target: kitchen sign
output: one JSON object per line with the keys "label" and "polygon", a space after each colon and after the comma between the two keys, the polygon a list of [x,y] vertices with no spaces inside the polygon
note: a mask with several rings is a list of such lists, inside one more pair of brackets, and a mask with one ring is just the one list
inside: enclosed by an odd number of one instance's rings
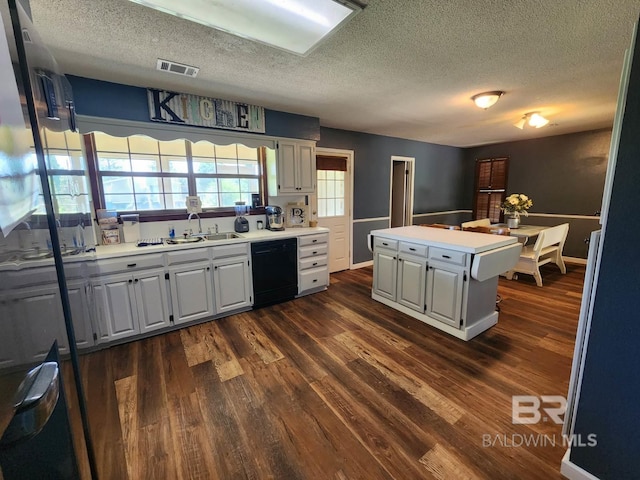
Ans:
{"label": "kitchen sign", "polygon": [[257,106],[189,94],[178,93],[154,89],[147,89],[150,115],[152,121],[196,126],[259,133],[265,133],[264,108]]}

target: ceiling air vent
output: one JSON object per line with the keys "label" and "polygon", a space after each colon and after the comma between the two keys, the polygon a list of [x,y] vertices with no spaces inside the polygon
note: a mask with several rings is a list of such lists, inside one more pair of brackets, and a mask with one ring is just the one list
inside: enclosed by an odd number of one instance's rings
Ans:
{"label": "ceiling air vent", "polygon": [[199,71],[199,68],[166,60],[158,59],[157,62],[157,70],[168,72],[193,78],[196,77]]}
{"label": "ceiling air vent", "polygon": [[26,43],[33,43],[29,32],[26,28],[23,28],[22,31],[23,41]]}

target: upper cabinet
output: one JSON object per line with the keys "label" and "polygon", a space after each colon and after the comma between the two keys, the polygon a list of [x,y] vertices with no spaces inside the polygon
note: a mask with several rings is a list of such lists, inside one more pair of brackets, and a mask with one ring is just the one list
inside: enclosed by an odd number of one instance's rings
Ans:
{"label": "upper cabinet", "polygon": [[277,144],[275,159],[268,160],[269,185],[269,193],[274,196],[285,195],[298,195],[311,194],[315,192],[316,179],[315,156],[315,142],[290,140],[279,140]]}

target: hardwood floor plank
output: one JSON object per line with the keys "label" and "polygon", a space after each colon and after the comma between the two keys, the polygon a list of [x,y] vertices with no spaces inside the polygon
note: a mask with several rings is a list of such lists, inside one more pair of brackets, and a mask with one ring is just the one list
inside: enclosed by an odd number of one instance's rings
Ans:
{"label": "hardwood floor plank", "polygon": [[[511,419],[512,395],[566,395],[585,267],[569,265],[566,276],[547,268],[543,273],[544,288],[537,287],[533,279],[499,280],[500,316],[498,324],[466,343],[371,299],[372,268],[332,274],[330,288],[325,292],[83,355],[81,362],[100,477],[110,479],[310,479],[404,480],[409,479],[562,479],[558,468],[565,449],[561,440],[561,426],[551,422],[515,426]],[[530,445],[508,445],[509,440],[521,438]]]}

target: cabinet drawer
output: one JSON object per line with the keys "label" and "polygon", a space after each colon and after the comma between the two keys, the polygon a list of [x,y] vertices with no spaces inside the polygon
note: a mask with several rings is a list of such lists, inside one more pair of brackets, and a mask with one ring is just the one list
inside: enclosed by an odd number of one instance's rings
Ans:
{"label": "cabinet drawer", "polygon": [[324,266],[300,272],[299,277],[299,292],[302,292],[311,289],[319,287],[327,286],[328,278],[328,268]]}
{"label": "cabinet drawer", "polygon": [[209,259],[209,248],[200,248],[198,249],[193,249],[170,252],[167,255],[167,264],[170,265],[200,261],[204,261]]}
{"label": "cabinet drawer", "polygon": [[299,248],[299,257],[300,259],[304,258],[321,256],[322,255],[326,256],[328,248],[326,242],[325,244],[315,245],[310,245]]}
{"label": "cabinet drawer", "polygon": [[466,253],[445,249],[430,247],[429,250],[429,259],[436,260],[449,263],[458,265],[465,266],[466,262]]}
{"label": "cabinet drawer", "polygon": [[416,244],[404,242],[400,242],[399,247],[399,251],[413,255],[418,256],[426,257],[427,255],[428,247],[423,245]]}
{"label": "cabinet drawer", "polygon": [[328,234],[317,234],[315,235],[310,235],[302,236],[298,238],[298,243],[300,247],[310,245],[314,245],[328,242]]}
{"label": "cabinet drawer", "polygon": [[299,270],[305,270],[313,268],[327,265],[327,255],[321,255],[319,256],[311,257],[300,259],[298,263]]}
{"label": "cabinet drawer", "polygon": [[213,256],[214,259],[236,256],[249,255],[249,243],[240,243],[238,244],[234,244],[218,246],[212,248]]}
{"label": "cabinet drawer", "polygon": [[374,237],[374,249],[377,248],[383,248],[397,250],[399,242],[396,240],[392,240],[384,238]]}
{"label": "cabinet drawer", "polygon": [[105,260],[101,260],[96,263],[98,274],[103,274],[128,271],[132,271],[147,268],[164,267],[164,254],[149,254],[147,255],[139,255]]}

